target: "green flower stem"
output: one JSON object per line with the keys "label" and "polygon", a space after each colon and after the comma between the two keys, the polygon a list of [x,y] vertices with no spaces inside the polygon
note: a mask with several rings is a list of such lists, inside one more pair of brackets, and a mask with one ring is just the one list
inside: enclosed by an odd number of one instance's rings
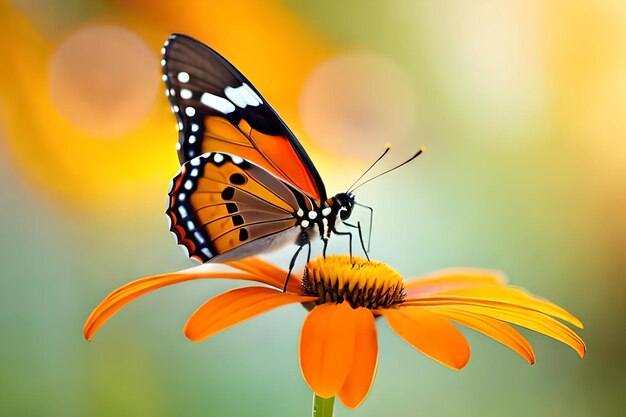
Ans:
{"label": "green flower stem", "polygon": [[313,403],[313,412],[312,417],[333,417],[333,410],[335,399],[335,397],[332,397],[325,399],[315,395]]}

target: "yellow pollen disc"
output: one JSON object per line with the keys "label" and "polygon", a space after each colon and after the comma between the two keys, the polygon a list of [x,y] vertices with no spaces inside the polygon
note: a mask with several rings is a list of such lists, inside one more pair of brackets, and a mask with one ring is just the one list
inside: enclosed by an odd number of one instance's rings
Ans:
{"label": "yellow pollen disc", "polygon": [[377,261],[369,261],[359,257],[343,255],[332,255],[325,258],[321,257],[314,259],[306,265],[303,280],[303,288],[305,293],[319,297],[318,303],[349,301],[353,307],[364,307],[371,308],[388,307],[402,302],[405,297],[402,275],[384,263]]}

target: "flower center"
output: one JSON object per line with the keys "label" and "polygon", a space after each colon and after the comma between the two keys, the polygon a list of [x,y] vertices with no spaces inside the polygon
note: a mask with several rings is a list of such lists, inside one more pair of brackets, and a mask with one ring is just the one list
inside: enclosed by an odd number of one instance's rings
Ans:
{"label": "flower center", "polygon": [[405,295],[402,276],[390,267],[383,263],[345,255],[331,255],[324,258],[320,257],[311,261],[306,265],[302,282],[304,292],[308,295],[314,295],[319,297],[317,304],[348,301],[354,308],[363,307],[373,309],[390,307],[404,301]]}

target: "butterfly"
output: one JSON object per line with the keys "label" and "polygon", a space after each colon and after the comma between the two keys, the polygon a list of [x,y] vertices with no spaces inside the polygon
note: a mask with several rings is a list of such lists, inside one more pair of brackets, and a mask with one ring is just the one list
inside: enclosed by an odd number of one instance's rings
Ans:
{"label": "butterfly", "polygon": [[319,237],[324,243],[324,253],[331,234],[352,234],[337,230],[337,226],[350,218],[355,202],[354,194],[345,191],[328,198],[323,180],[301,144],[276,112],[248,79],[223,57],[205,44],[185,35],[174,34],[165,43],[162,53],[163,78],[171,107],[178,124],[178,156],[181,168],[170,184],[167,213],[172,231],[178,243],[186,249],[190,257],[201,262],[232,261],[272,250],[287,243],[295,243],[298,248],[291,262],[291,268],[300,250],[306,245],[310,248],[312,240]]}

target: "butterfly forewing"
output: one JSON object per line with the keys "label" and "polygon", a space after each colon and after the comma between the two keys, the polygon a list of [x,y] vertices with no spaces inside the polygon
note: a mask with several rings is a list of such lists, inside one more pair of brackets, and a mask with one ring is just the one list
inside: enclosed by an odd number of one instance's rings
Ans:
{"label": "butterfly forewing", "polygon": [[167,214],[171,222],[171,229],[180,244],[188,250],[190,256],[202,262],[219,259],[221,261],[239,259],[287,243],[293,243],[300,232],[297,223],[296,213],[304,208],[313,207],[312,200],[280,178],[261,167],[238,156],[221,153],[206,153],[184,163],[179,173],[172,181]]}
{"label": "butterfly forewing", "polygon": [[322,180],[310,159],[299,142],[274,110],[254,87],[240,72],[220,55],[207,46],[185,35],[173,35],[166,43],[163,53],[163,77],[170,103],[177,119],[179,131],[178,159],[183,164],[200,155],[211,152],[222,152],[240,156],[256,164],[290,184],[318,202],[326,200],[326,192]]}

